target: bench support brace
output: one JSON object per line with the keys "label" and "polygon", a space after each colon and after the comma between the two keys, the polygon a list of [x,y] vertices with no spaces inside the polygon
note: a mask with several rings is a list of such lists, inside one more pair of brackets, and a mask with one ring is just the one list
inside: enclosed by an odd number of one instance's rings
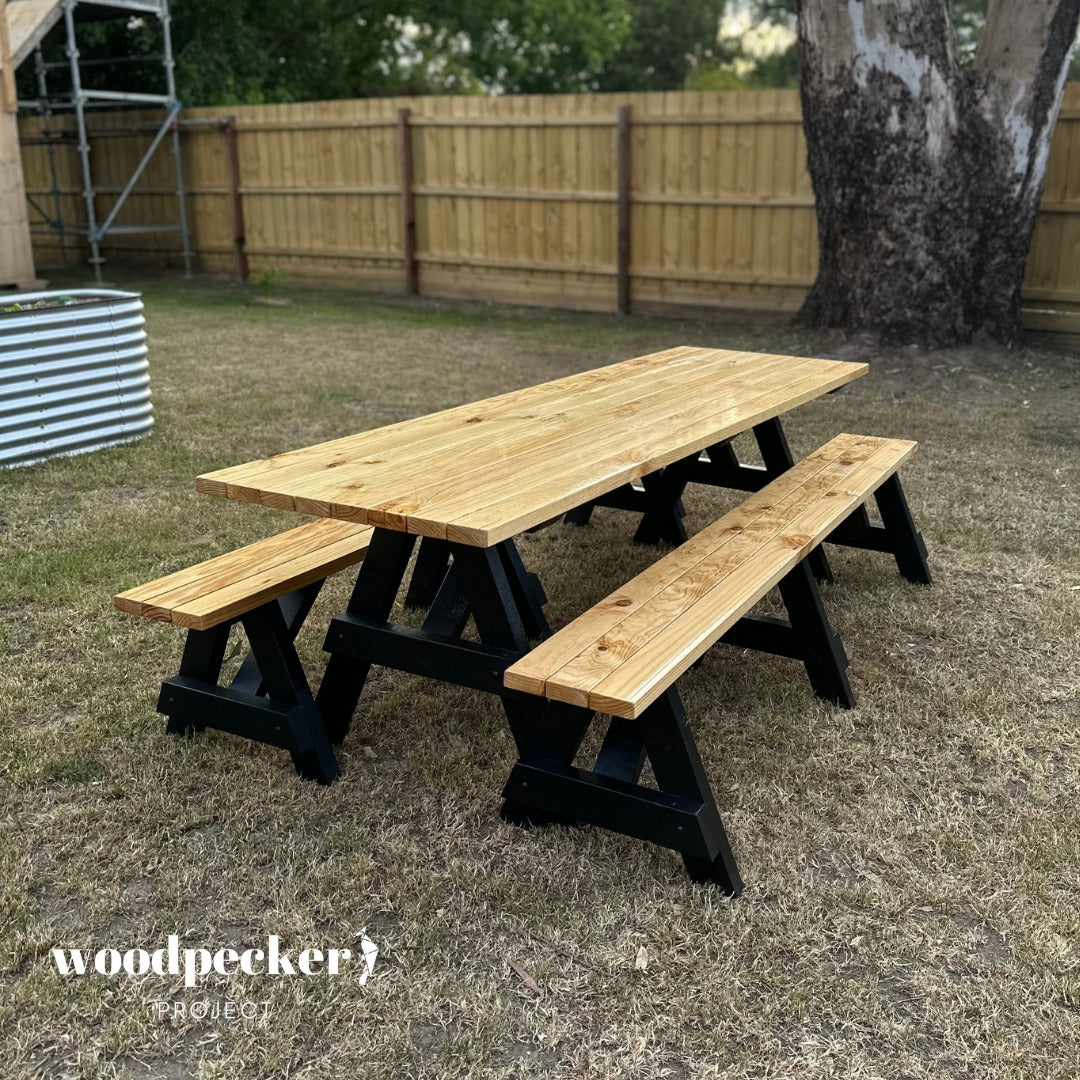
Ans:
{"label": "bench support brace", "polygon": [[[198,732],[211,727],[289,750],[299,774],[328,785],[338,776],[338,767],[293,643],[322,585],[320,580],[209,630],[189,630],[178,676],[163,681],[157,709],[168,717],[167,731],[174,734]],[[225,687],[218,685],[230,632],[236,621],[242,624],[251,647],[234,679]]]}
{"label": "bench support brace", "polygon": [[[574,706],[549,701],[531,741],[507,781],[503,796],[534,822],[538,814],[584,822],[663,846],[681,853],[692,880],[716,884],[728,895],[738,895],[744,888],[703,766],[677,692],[673,686],[636,720],[613,719],[596,767],[589,771],[572,765],[584,734],[597,714]],[[658,785],[651,788],[635,783],[642,764],[647,757]]]}
{"label": "bench support brace", "polygon": [[910,582],[927,585],[932,584],[924,540],[915,525],[898,474],[894,473],[879,487],[874,496],[882,521],[881,526],[871,522],[865,506],[861,506],[828,537],[828,542],[893,554],[901,575]]}
{"label": "bench support brace", "polygon": [[812,688],[817,696],[841,707],[852,708],[855,704],[854,695],[845,673],[848,661],[842,642],[829,623],[821,598],[816,578],[807,558],[803,560],[779,582],[779,590],[789,616],[792,642],[796,646],[798,658],[803,660]]}

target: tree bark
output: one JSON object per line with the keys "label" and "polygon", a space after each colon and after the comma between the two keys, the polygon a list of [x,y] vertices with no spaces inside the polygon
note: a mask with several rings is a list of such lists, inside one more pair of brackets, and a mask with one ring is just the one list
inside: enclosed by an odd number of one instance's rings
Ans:
{"label": "tree bark", "polygon": [[871,329],[887,339],[933,346],[960,344],[983,334],[1011,344],[1020,336],[1020,288],[1044,182],[1047,157],[1080,15],[1080,0],[991,0],[973,65],[958,62],[946,0],[800,0],[798,15],[802,97],[809,166],[816,197],[820,253],[819,274],[799,314],[808,325]]}

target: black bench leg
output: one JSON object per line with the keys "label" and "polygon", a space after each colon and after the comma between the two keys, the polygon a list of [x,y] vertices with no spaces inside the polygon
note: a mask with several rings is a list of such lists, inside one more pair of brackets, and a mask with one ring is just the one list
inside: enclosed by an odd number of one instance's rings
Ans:
{"label": "black bench leg", "polygon": [[[609,730],[600,762],[607,771],[586,771],[571,765],[584,733],[596,715],[587,709],[549,702],[534,736],[506,783],[503,796],[525,818],[547,813],[605,828],[680,852],[692,879],[715,884],[730,895],[737,895],[743,887],[712,793],[676,690],[672,687],[637,720],[617,720]],[[656,790],[633,782],[640,770],[643,756],[647,756],[657,781]]]}
{"label": "black bench leg", "polygon": [[424,537],[421,542],[413,572],[406,593],[404,603],[407,608],[427,609],[431,606],[447,575],[450,561],[449,546],[445,540],[429,537]]}
{"label": "black bench leg", "polygon": [[594,767],[596,774],[635,783],[640,776],[646,757],[646,748],[637,722],[618,717],[612,717]]}
{"label": "black bench leg", "polygon": [[[232,621],[204,631],[189,631],[179,675],[163,681],[157,709],[168,717],[166,730],[171,733],[190,732],[213,728],[289,750],[299,774],[328,785],[338,776],[338,767],[293,644],[301,619],[290,623],[278,602],[271,601],[240,617],[251,647],[244,678],[225,687],[218,685]],[[305,603],[301,596],[291,607],[294,618]]]}
{"label": "black bench leg", "polygon": [[803,560],[779,582],[779,589],[789,616],[792,638],[799,656],[803,659],[810,682],[816,695],[839,706],[850,708],[856,703],[845,673],[848,662],[841,640],[829,623],[821,598],[817,582],[807,560]]}
{"label": "black bench leg", "polygon": [[743,884],[699,754],[677,691],[672,687],[643,714],[640,722],[647,753],[660,791],[702,803],[701,824],[703,838],[714,854],[711,859],[684,852],[684,863],[692,880],[702,883],[713,883],[732,896],[742,893]]}
{"label": "black bench leg", "polygon": [[[793,466],[794,460],[779,417],[777,417],[754,426],[753,430],[762,458],[768,480],[774,479]],[[826,555],[822,547],[818,546],[806,557],[817,581],[833,582],[834,577]]]}
{"label": "black bench leg", "polygon": [[[220,675],[232,623],[226,623],[206,630],[188,630],[178,676],[216,687]],[[205,726],[200,709],[189,709],[180,704],[175,709],[169,710],[161,708],[163,701],[159,700],[158,710],[167,715],[166,732],[172,734],[192,734],[204,730]]]}
{"label": "black bench leg", "polygon": [[886,534],[888,538],[901,575],[907,580],[915,583],[928,585],[932,584],[925,544],[914,523],[898,474],[894,474],[875,492],[875,498]]}
{"label": "black bench leg", "polygon": [[[511,700],[511,707],[532,709],[534,721],[532,737],[528,747],[521,752],[523,756],[567,765],[572,762],[593,719],[593,714],[587,710],[522,694],[508,695]],[[539,809],[529,801],[527,784],[519,793],[523,798],[513,798],[508,794],[509,783],[503,793],[504,800],[499,815],[503,821],[525,829],[554,825],[576,826],[581,823],[571,814],[562,813],[552,809]]]}
{"label": "black bench leg", "polygon": [[[364,616],[379,622],[385,621],[389,616],[404,576],[416,537],[406,533],[376,528],[365,558],[361,565],[346,614]],[[333,646],[338,632],[333,619],[323,648],[331,654],[316,698],[316,703],[332,743],[338,744],[345,738],[371,665],[342,654],[334,654]]]}
{"label": "black bench leg", "polygon": [[[276,603],[284,619],[289,641],[295,641],[326,579],[322,579],[285,595],[278,599]],[[230,684],[232,689],[261,696],[266,695],[266,687],[253,651],[249,651]]]}

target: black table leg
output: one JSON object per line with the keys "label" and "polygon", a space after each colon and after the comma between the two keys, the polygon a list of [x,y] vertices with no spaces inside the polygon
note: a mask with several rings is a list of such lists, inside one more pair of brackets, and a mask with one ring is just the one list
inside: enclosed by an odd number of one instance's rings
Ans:
{"label": "black table leg", "polygon": [[432,537],[422,537],[419,549],[404,601],[405,607],[426,609],[431,606],[448,572],[450,559],[448,542]]}
{"label": "black table leg", "polygon": [[590,501],[566,513],[563,519],[566,524],[573,524],[579,526],[584,526],[588,524],[594,508],[596,504]]}
{"label": "black table leg", "polygon": [[[406,533],[376,528],[365,558],[361,565],[346,613],[382,623],[388,618],[401,585],[416,538]],[[340,743],[346,735],[371,664],[334,652],[332,637],[336,631],[333,621],[324,648],[331,653],[316,701],[332,743]]]}
{"label": "black table leg", "polygon": [[[486,549],[448,542],[443,550],[450,563],[420,631],[387,622],[405,573],[415,537],[395,531],[376,529],[366,558],[361,566],[348,608],[331,622],[324,647],[330,656],[317,701],[332,739],[339,743],[346,734],[371,665],[377,663],[497,694],[501,699],[519,752],[531,739],[544,703],[539,699],[505,690],[502,684],[502,671],[530,649],[530,641],[550,633],[543,613],[544,593],[535,576],[526,571],[511,540]],[[480,644],[461,639],[470,615],[476,625]]]}
{"label": "black table leg", "polygon": [[[490,549],[451,545],[455,568],[459,570],[461,586],[470,606],[481,642],[486,646],[515,651],[521,656],[528,651],[530,637],[545,637],[549,632],[538,598],[543,595],[538,582],[531,585],[512,540]],[[549,703],[535,696],[504,690],[499,695],[520,758],[531,743],[548,713]],[[575,824],[575,820],[553,809],[542,811],[508,798],[499,812],[503,819],[518,825]],[[578,739],[584,734],[583,726]]]}
{"label": "black table leg", "polygon": [[522,616],[524,628],[530,641],[538,641],[550,636],[551,632],[542,608],[547,603],[547,596],[537,575],[526,570],[516,547],[511,540],[497,546],[515,601]]}
{"label": "black table leg", "polygon": [[655,473],[642,477],[641,482],[644,488],[643,515],[633,539],[637,544],[657,544],[665,541],[674,544],[684,543],[688,536],[681,519],[686,515],[681,499],[699,458],[695,453]]}

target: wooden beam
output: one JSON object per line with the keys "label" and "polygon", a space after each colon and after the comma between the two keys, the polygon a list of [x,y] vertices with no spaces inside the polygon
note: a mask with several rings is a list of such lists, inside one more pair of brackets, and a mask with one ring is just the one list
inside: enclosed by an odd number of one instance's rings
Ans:
{"label": "wooden beam", "polygon": [[401,195],[402,241],[406,291],[411,294],[417,294],[419,290],[418,273],[416,255],[416,229],[415,208],[413,194],[413,167],[412,144],[409,119],[411,111],[407,108],[403,108],[398,111],[398,131]]}
{"label": "wooden beam", "polygon": [[617,111],[616,147],[617,151],[617,310],[620,315],[626,315],[629,310],[630,217],[630,182],[631,148],[630,136],[631,106],[623,104]]}
{"label": "wooden beam", "polygon": [[0,0],[0,70],[0,77],[3,89],[3,107],[7,113],[16,113],[18,108],[14,66],[12,56],[6,6],[6,0]]}

